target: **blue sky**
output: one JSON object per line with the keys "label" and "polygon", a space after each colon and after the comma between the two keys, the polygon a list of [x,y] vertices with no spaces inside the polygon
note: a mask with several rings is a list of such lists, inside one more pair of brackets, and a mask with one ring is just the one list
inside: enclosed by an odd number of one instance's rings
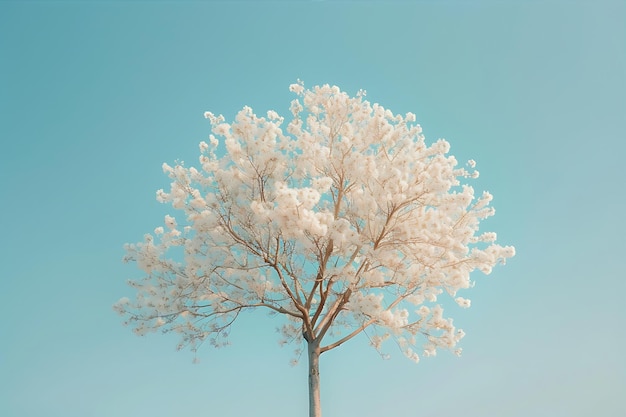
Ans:
{"label": "blue sky", "polygon": [[398,113],[415,112],[428,140],[446,137],[459,160],[476,159],[481,175],[473,187],[492,191],[497,214],[483,225],[498,232],[500,243],[516,245],[517,257],[488,277],[477,275],[470,310],[450,310],[456,325],[466,331],[461,359],[445,352],[414,365],[390,345],[391,360],[382,360],[362,337],[322,356],[322,405],[326,416],[525,416],[626,416],[625,309],[626,275],[624,265],[626,218],[624,175],[626,90],[626,3],[619,1],[254,1],[159,2],[143,1],[0,1],[0,154],[2,251],[0,281],[0,415],[10,417],[159,417],[197,415],[280,417],[306,415],[307,385],[305,364],[291,367],[292,348],[279,348],[272,319],[262,314],[245,314],[233,329],[232,346],[217,350],[207,347],[199,352],[200,364],[193,364],[191,352],[175,352],[176,339],[158,334],[139,339],[123,326],[110,307],[120,297],[133,294],[124,281],[140,276],[138,270],[121,262],[124,243],[138,241],[172,211],[154,200],[155,191],[169,184],[160,164],[180,159],[195,164],[199,142],[207,138],[210,127],[202,114],[208,110],[230,118],[245,104],[262,113],[270,109],[286,114],[292,96],[287,87],[299,77],[309,86],[330,82],[353,94],[366,88],[369,99]]}

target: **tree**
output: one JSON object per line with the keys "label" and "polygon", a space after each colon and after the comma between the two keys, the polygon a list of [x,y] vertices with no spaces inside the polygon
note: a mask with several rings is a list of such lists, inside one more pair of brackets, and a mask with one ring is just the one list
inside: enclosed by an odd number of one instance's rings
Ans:
{"label": "tree", "polygon": [[470,273],[477,269],[488,275],[493,267],[514,255],[514,247],[497,245],[495,232],[478,234],[480,221],[494,214],[489,192],[475,198],[473,189],[459,180],[478,177],[474,161],[468,161],[468,168],[459,168],[444,139],[427,145],[413,114],[398,115],[365,100],[362,90],[354,98],[328,85],[307,90],[300,81],[289,88],[299,97],[291,102],[292,119],[283,131],[283,118],[273,111],[260,118],[245,106],[230,125],[223,117],[207,112],[212,128],[210,143],[200,142],[200,169],[162,164],[172,181],[169,192],[158,190],[157,199],[184,213],[184,228],[172,216],[165,216],[165,227],[159,227],[141,243],[126,245],[127,261],[135,261],[146,277],[129,284],[137,290],[136,300],[121,299],[114,307],[140,335],[159,329],[181,334],[180,348],[188,346],[195,351],[205,340],[218,347],[226,343],[229,329],[243,309],[265,309],[284,317],[281,330],[284,339],[306,344],[308,357],[310,417],[321,417],[319,357],[365,331],[377,351],[385,339],[392,337],[408,358],[418,362],[417,343],[422,343],[423,356],[435,355],[438,348],[454,349],[464,334],[446,317],[436,298],[445,291],[462,307],[469,307],[469,300],[456,296],[459,290],[471,287]]}

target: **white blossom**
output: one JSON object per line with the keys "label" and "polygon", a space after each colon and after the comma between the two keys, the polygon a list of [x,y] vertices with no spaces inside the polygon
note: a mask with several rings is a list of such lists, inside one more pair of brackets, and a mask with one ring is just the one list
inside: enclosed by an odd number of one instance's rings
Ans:
{"label": "white blossom", "polygon": [[273,110],[258,118],[250,107],[244,107],[229,124],[223,116],[205,112],[212,127],[208,142],[199,143],[201,167],[186,167],[183,162],[161,166],[171,182],[169,189],[157,191],[157,201],[170,204],[178,216],[165,215],[164,226],[158,227],[140,243],[126,245],[127,261],[135,262],[145,276],[129,283],[136,292],[134,301],[124,297],[113,307],[140,336],[158,329],[179,334],[182,346],[196,348],[204,341],[218,347],[228,343],[228,329],[241,311],[259,307],[284,318],[278,327],[282,343],[302,343],[303,339],[319,341],[321,350],[337,347],[362,331],[371,332],[370,344],[380,352],[384,340],[394,339],[404,354],[416,363],[423,356],[434,356],[439,348],[459,352],[458,343],[464,335],[444,313],[437,299],[449,295],[462,307],[470,307],[470,300],[456,296],[457,291],[472,287],[471,274],[478,270],[486,274],[515,254],[514,247],[497,245],[494,232],[479,232],[481,221],[495,214],[488,192],[476,197],[473,188],[464,182],[478,176],[473,159],[463,169],[449,152],[450,144],[442,139],[428,143],[414,114],[397,115],[380,105],[366,101],[364,91],[352,98],[335,86],[324,85],[306,89],[300,80],[289,88],[296,96],[289,107],[293,118],[283,127],[283,118]]}
{"label": "white blossom", "polygon": [[166,215],[165,218],[165,225],[171,230],[175,229],[177,225],[175,218],[169,215]]}
{"label": "white blossom", "polygon": [[471,304],[471,300],[463,298],[464,297],[457,297],[456,299],[455,297],[455,302],[460,306],[464,308],[469,308]]}

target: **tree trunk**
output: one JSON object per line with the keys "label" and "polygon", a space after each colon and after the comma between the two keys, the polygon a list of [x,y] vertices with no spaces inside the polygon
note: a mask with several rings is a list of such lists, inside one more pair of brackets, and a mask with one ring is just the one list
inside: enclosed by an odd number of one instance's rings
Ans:
{"label": "tree trunk", "polygon": [[309,373],[308,381],[309,383],[309,417],[321,417],[320,386],[319,363],[320,351],[319,342],[315,341],[311,342],[308,342],[308,351]]}

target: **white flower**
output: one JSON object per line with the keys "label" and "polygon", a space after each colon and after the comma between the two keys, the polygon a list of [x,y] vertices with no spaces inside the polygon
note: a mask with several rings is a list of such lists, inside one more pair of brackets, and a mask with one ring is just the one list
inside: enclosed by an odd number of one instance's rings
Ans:
{"label": "white flower", "polygon": [[176,228],[177,224],[175,218],[169,215],[166,215],[164,221],[165,219],[165,224],[170,230],[174,230]]}
{"label": "white flower", "polygon": [[457,297],[456,299],[455,297],[455,302],[460,306],[464,308],[469,308],[471,304],[471,300],[463,298],[464,297]]}
{"label": "white flower", "polygon": [[303,94],[304,90],[304,86],[303,83],[299,82],[296,84],[292,84],[289,86],[289,90],[299,95]]}

